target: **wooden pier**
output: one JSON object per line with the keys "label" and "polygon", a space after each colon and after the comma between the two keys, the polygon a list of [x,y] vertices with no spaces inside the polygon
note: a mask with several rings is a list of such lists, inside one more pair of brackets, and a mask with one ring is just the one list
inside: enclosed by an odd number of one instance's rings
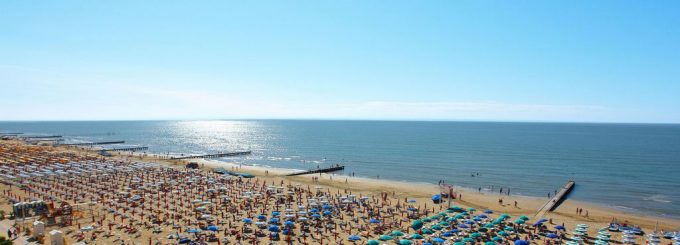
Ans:
{"label": "wooden pier", "polygon": [[101,149],[101,151],[143,151],[148,150],[149,147],[128,147],[124,148],[119,148],[105,149]]}
{"label": "wooden pier", "polygon": [[169,159],[176,160],[188,159],[209,158],[213,158],[230,157],[234,156],[247,155],[253,153],[250,151],[243,151],[239,152],[219,153],[214,154],[196,155],[188,156],[172,157]]}
{"label": "wooden pier", "polygon": [[21,138],[28,139],[34,139],[38,138],[42,139],[57,138],[62,138],[62,136],[60,135],[52,135],[50,136],[20,136]]}
{"label": "wooden pier", "polygon": [[344,170],[345,166],[337,165],[335,166],[326,168],[322,168],[311,170],[294,173],[288,174],[285,176],[294,176],[310,174],[323,173],[339,171]]}
{"label": "wooden pier", "polygon": [[573,180],[569,180],[549,201],[540,208],[536,214],[536,217],[542,217],[545,213],[553,211],[558,206],[565,200],[567,195],[571,192],[575,185],[575,183]]}
{"label": "wooden pier", "polygon": [[95,142],[81,143],[77,143],[61,144],[64,146],[90,146],[97,145],[116,144],[123,144],[126,142],[124,141],[109,141],[105,142]]}

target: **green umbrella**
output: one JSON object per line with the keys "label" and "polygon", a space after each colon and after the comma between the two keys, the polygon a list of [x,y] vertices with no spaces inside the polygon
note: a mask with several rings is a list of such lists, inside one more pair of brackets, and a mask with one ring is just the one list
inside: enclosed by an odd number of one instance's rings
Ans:
{"label": "green umbrella", "polygon": [[427,223],[432,222],[432,219],[428,218],[423,218],[422,221],[423,222]]}
{"label": "green umbrella", "polygon": [[431,228],[435,230],[440,230],[443,228],[441,226],[437,225],[433,225]]}
{"label": "green umbrella", "polygon": [[412,234],[410,237],[410,239],[423,239],[423,236],[419,234]]}
{"label": "green umbrella", "polygon": [[445,221],[449,222],[453,222],[456,221],[457,218],[455,216],[454,217],[450,217]]}
{"label": "green umbrella", "polygon": [[416,220],[412,222],[411,227],[412,228],[415,230],[417,230],[423,227],[424,224],[423,221],[419,220]]}
{"label": "green umbrella", "polygon": [[446,221],[442,221],[438,223],[440,224],[438,225],[443,226],[449,226],[449,223]]}
{"label": "green umbrella", "polygon": [[496,236],[492,238],[493,241],[497,241],[498,242],[503,240],[504,239],[498,236]]}
{"label": "green umbrella", "polygon": [[404,234],[404,233],[398,230],[394,230],[393,232],[392,230],[391,236],[403,236]]}
{"label": "green umbrella", "polygon": [[463,242],[455,242],[454,245],[465,245],[465,243]]}
{"label": "green umbrella", "polygon": [[384,235],[380,236],[379,240],[384,241],[392,240],[393,238],[391,236],[387,235]]}
{"label": "green umbrella", "polygon": [[491,228],[495,227],[494,224],[490,223],[486,223],[484,226],[484,227],[489,228]]}
{"label": "green umbrella", "polygon": [[530,217],[528,217],[524,215],[523,215],[518,218],[524,220],[525,220],[525,221],[530,219],[528,218]]}
{"label": "green umbrella", "polygon": [[525,220],[523,219],[518,219],[513,222],[516,224],[524,224],[525,222]]}
{"label": "green umbrella", "polygon": [[463,241],[463,242],[468,243],[474,243],[474,239],[467,237],[468,238],[464,238]]}
{"label": "green umbrella", "polygon": [[412,243],[411,241],[407,240],[400,240],[399,243],[401,245],[411,245]]}
{"label": "green umbrella", "polygon": [[505,231],[502,231],[498,232],[499,235],[504,236],[510,236],[508,235],[510,234]]}
{"label": "green umbrella", "polygon": [[433,234],[434,232],[430,229],[422,229],[422,233],[425,234]]}
{"label": "green umbrella", "polygon": [[474,208],[469,208],[467,209],[469,212],[473,212],[477,210]]}
{"label": "green umbrella", "polygon": [[514,231],[514,228],[508,226],[503,229],[506,231]]}
{"label": "green umbrella", "polygon": [[489,230],[487,228],[483,227],[481,228],[479,228],[478,231],[481,232],[486,232]]}
{"label": "green umbrella", "polygon": [[376,240],[368,240],[367,245],[380,245],[380,243]]}
{"label": "green umbrella", "polygon": [[486,245],[496,245],[496,243],[491,241],[489,241],[484,244]]}
{"label": "green umbrella", "polygon": [[475,233],[471,233],[470,236],[472,238],[476,238],[481,237],[481,234],[478,232],[473,232]]}

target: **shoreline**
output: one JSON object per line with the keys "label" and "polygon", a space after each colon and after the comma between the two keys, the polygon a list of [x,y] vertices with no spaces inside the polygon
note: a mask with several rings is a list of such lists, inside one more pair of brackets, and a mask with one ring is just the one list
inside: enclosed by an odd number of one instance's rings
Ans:
{"label": "shoreline", "polygon": [[[658,220],[660,229],[667,230],[676,230],[680,228],[680,219],[669,217],[661,217],[639,212],[629,212],[600,204],[577,200],[566,199],[552,212],[546,213],[545,218],[566,218],[579,220],[583,222],[592,222],[601,223],[601,227],[605,227],[614,218],[620,221],[627,221],[652,231]],[[479,209],[485,209],[502,210],[511,214],[533,217],[536,210],[547,202],[548,198],[529,196],[521,196],[513,195],[509,196],[483,192],[479,193],[470,188],[454,186],[455,192],[463,194],[463,200],[454,199],[454,203],[461,203],[465,206],[470,206]],[[384,191],[386,187],[398,190],[401,195],[412,194],[414,198],[429,198],[434,194],[438,193],[438,185],[422,182],[412,182],[392,180],[329,174],[320,174],[320,184],[342,188],[345,184],[344,180],[348,179],[347,187],[354,185],[363,185],[371,189]],[[249,173],[261,177],[266,177],[265,170],[271,175],[276,172],[281,178],[311,182],[312,175],[307,175],[291,177],[285,177],[280,175],[295,171],[283,168],[269,168],[258,166],[252,166],[214,160],[198,159],[196,162],[205,164],[205,168],[213,168],[222,167],[228,170],[227,167],[239,167],[237,171]],[[517,200],[520,206],[519,210],[504,208],[509,205],[501,206],[495,205],[493,200],[497,200],[502,197],[508,201],[513,201]],[[575,211],[577,207],[590,211],[588,217],[576,215]],[[312,176],[319,176],[318,173]]]}

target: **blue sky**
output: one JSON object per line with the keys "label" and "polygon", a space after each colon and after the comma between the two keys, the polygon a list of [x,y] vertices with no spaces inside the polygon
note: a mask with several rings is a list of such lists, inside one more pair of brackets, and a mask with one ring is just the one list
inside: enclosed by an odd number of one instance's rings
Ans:
{"label": "blue sky", "polygon": [[84,1],[0,1],[0,120],[212,119],[251,118],[381,119],[617,122],[651,122],[680,123],[680,1],[234,1]]}

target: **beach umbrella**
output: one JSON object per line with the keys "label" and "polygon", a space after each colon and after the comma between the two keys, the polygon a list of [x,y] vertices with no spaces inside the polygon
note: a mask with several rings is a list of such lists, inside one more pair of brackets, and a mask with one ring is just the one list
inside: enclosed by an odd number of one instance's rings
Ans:
{"label": "beach umbrella", "polygon": [[454,233],[458,233],[461,231],[458,229],[452,229],[451,232]]}
{"label": "beach umbrella", "polygon": [[191,242],[191,239],[187,238],[181,238],[178,243],[181,244],[186,244]]}
{"label": "beach umbrella", "polygon": [[423,245],[434,245],[432,243],[426,242],[424,243],[421,244]]}
{"label": "beach umbrella", "polygon": [[324,215],[329,216],[333,213],[332,212],[327,210],[323,212]]}
{"label": "beach umbrella", "polygon": [[524,220],[526,220],[524,221],[529,220],[529,217],[525,216],[527,215],[523,215],[518,218]]}
{"label": "beach umbrella", "polygon": [[380,243],[376,240],[368,240],[367,245],[380,245]]}
{"label": "beach umbrella", "polygon": [[465,228],[463,229],[468,228],[469,228],[469,226],[465,224],[461,224],[457,227],[461,228]]}
{"label": "beach umbrella", "polygon": [[268,218],[264,215],[260,215],[256,218],[259,220],[263,221],[267,219]]}
{"label": "beach umbrella", "polygon": [[219,231],[219,228],[218,227],[214,225],[211,225],[207,227],[207,230],[212,231]]}
{"label": "beach umbrella", "polygon": [[449,232],[446,232],[441,235],[445,237],[449,237],[453,236],[453,233]]}
{"label": "beach umbrella", "polygon": [[388,241],[393,239],[393,237],[388,235],[383,235],[379,237],[379,240],[384,241]]}
{"label": "beach umbrella", "polygon": [[542,223],[548,221],[547,219],[543,218],[538,221],[538,222]]}
{"label": "beach umbrella", "polygon": [[423,239],[423,236],[419,234],[412,234],[410,237],[410,239]]}
{"label": "beach umbrella", "polygon": [[499,242],[503,240],[504,239],[498,236],[496,236],[491,239],[494,241]]}
{"label": "beach umbrella", "polygon": [[463,242],[468,243],[474,243],[474,239],[467,237],[463,239]]}
{"label": "beach umbrella", "polygon": [[467,224],[471,225],[476,224],[475,222],[471,220],[468,220],[464,223]]}
{"label": "beach umbrella", "polygon": [[277,218],[271,218],[269,222],[272,223],[278,223],[279,221],[279,219]]}
{"label": "beach umbrella", "polygon": [[272,216],[279,216],[280,214],[281,213],[277,211],[273,211],[275,212],[272,212]]}
{"label": "beach umbrella", "polygon": [[493,228],[494,226],[495,225],[491,223],[487,223],[482,227],[489,228]]}
{"label": "beach umbrella", "polygon": [[449,226],[449,223],[445,221],[442,221],[438,223],[440,226]]}
{"label": "beach umbrella", "polygon": [[436,237],[431,240],[434,242],[440,244],[445,242],[445,240],[441,238],[437,237]]}
{"label": "beach umbrella", "polygon": [[497,235],[504,236],[510,236],[508,235],[510,234],[505,231],[501,231],[497,233],[499,234]]}
{"label": "beach umbrella", "polygon": [[393,232],[392,230],[391,236],[403,236],[404,234],[404,233],[398,230],[394,230]]}
{"label": "beach umbrella", "polygon": [[410,203],[414,203],[418,202],[414,199],[411,199],[406,202]]}
{"label": "beach umbrella", "polygon": [[380,221],[376,219],[371,219],[370,218],[369,223],[376,224],[380,223]]}
{"label": "beach umbrella", "polygon": [[189,228],[191,229],[187,229],[186,232],[189,233],[199,233],[200,231],[200,230],[193,228]]}
{"label": "beach umbrella", "polygon": [[252,223],[252,219],[248,218],[244,218],[242,221],[247,224],[248,224]]}
{"label": "beach umbrella", "polygon": [[427,223],[432,222],[432,219],[425,217],[427,218],[423,218],[422,221],[422,222]]}
{"label": "beach umbrella", "polygon": [[514,231],[514,228],[509,226],[507,226],[503,229],[506,231]]}
{"label": "beach umbrella", "polygon": [[427,235],[432,234],[435,232],[433,230],[429,229],[422,229],[422,233],[425,234],[429,234]]}
{"label": "beach umbrella", "polygon": [[454,245],[465,245],[465,242],[455,242]]}
{"label": "beach umbrella", "polygon": [[483,218],[487,218],[488,216],[484,214],[481,214],[476,217]]}
{"label": "beach umbrella", "polygon": [[558,225],[554,227],[556,228],[554,229],[559,230],[566,230],[565,227],[561,225]]}
{"label": "beach umbrella", "polygon": [[283,224],[286,226],[293,226],[295,223],[292,221],[287,221]]}
{"label": "beach umbrella", "polygon": [[436,194],[434,195],[433,195],[431,199],[432,199],[432,201],[436,202],[441,201],[441,196],[440,194]]}
{"label": "beach umbrella", "polygon": [[496,243],[492,241],[488,241],[484,243],[486,244],[484,245],[496,245]]}
{"label": "beach umbrella", "polygon": [[516,239],[514,244],[517,245],[529,245],[530,243],[528,241],[524,240],[520,240],[518,239],[517,241]]}
{"label": "beach umbrella", "polygon": [[443,228],[441,226],[437,225],[433,225],[431,228],[435,230],[440,230]]}
{"label": "beach umbrella", "polygon": [[545,236],[548,238],[554,239],[559,237],[558,236],[558,235],[554,233],[550,233]]}
{"label": "beach umbrella", "polygon": [[516,224],[524,224],[525,222],[526,221],[522,219],[518,219],[513,222]]}
{"label": "beach umbrella", "polygon": [[399,243],[399,245],[411,245],[412,243],[411,241],[407,240],[400,240]]}
{"label": "beach umbrella", "polygon": [[474,208],[468,208],[468,210],[467,208],[468,212],[473,212],[477,210]]}
{"label": "beach umbrella", "polygon": [[415,230],[421,229],[422,228],[424,224],[423,221],[419,220],[416,220],[412,222],[411,227],[412,228]]}
{"label": "beach umbrella", "polygon": [[278,232],[280,231],[279,227],[275,225],[270,225],[272,226],[269,226],[268,230],[272,232]]}
{"label": "beach umbrella", "polygon": [[487,228],[483,227],[481,228],[479,228],[478,231],[481,232],[486,232],[489,230]]}
{"label": "beach umbrella", "polygon": [[476,238],[481,237],[481,234],[478,232],[473,232],[475,233],[471,233],[470,236],[472,238]]}
{"label": "beach umbrella", "polygon": [[487,209],[483,211],[485,212],[484,213],[488,214],[492,214],[494,212],[491,210]]}
{"label": "beach umbrella", "polygon": [[350,235],[348,238],[349,241],[356,241],[361,240],[361,237],[357,235]]}

